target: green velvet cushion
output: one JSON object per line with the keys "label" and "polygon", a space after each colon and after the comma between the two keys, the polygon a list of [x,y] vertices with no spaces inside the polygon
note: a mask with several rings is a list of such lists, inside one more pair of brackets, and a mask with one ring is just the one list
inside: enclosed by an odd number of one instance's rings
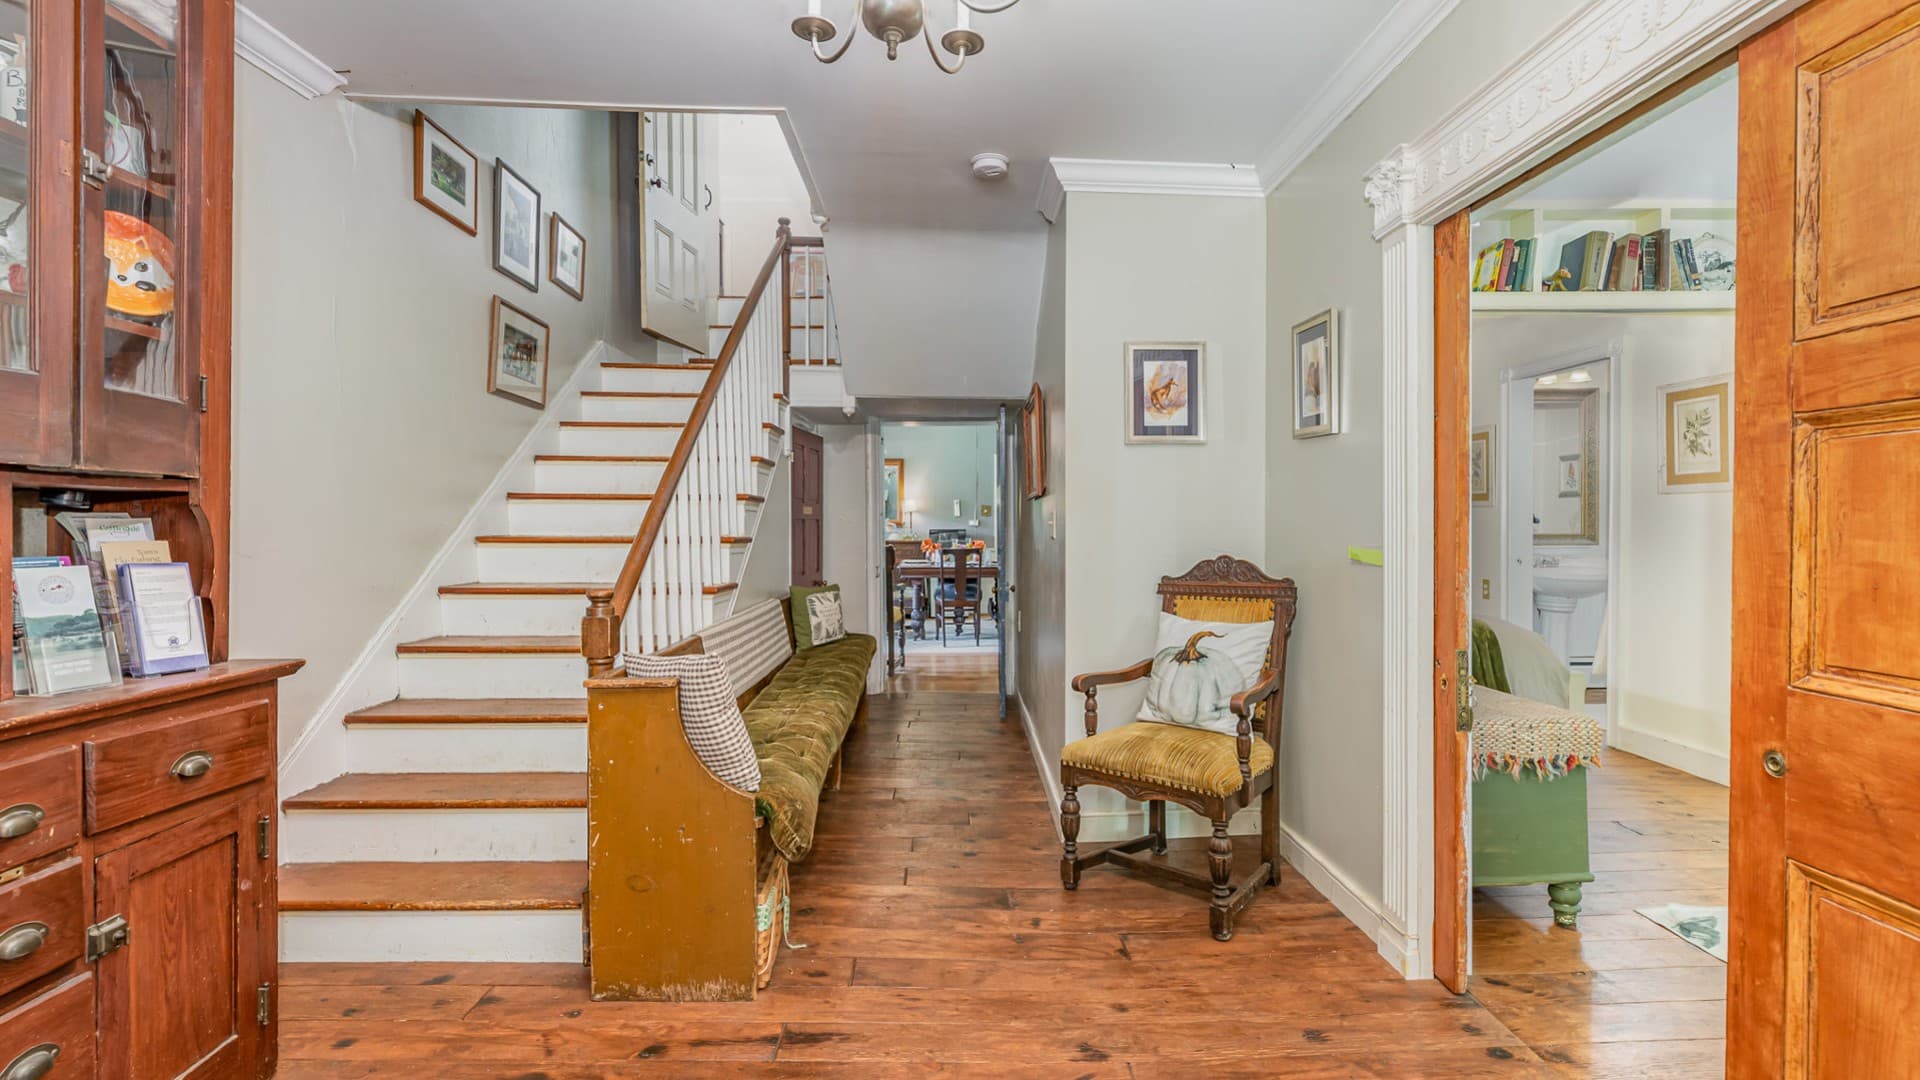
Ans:
{"label": "green velvet cushion", "polygon": [[816,587],[791,587],[790,592],[790,606],[794,640],[796,650],[804,651],[832,641],[839,641],[844,633],[844,615],[839,627],[827,627],[816,630],[806,598],[815,594],[832,593],[837,599],[841,590],[838,585],[830,584]]}
{"label": "green velvet cushion", "polygon": [[845,638],[795,654],[745,710],[744,717],[761,768],[761,785],[757,795],[760,812],[767,818],[773,844],[790,861],[799,862],[810,850],[820,793],[864,691],[877,640],[867,634],[848,634]]}

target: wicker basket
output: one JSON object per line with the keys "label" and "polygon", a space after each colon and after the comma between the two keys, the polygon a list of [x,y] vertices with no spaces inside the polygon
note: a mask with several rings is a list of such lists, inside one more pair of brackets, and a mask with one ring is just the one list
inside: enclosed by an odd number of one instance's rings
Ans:
{"label": "wicker basket", "polygon": [[769,861],[768,869],[759,884],[756,897],[756,989],[764,988],[771,980],[775,963],[787,934],[790,906],[788,862],[785,858],[775,855]]}

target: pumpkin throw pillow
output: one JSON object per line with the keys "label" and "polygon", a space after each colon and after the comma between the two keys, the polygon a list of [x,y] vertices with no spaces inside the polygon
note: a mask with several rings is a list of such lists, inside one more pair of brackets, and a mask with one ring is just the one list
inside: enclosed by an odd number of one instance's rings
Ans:
{"label": "pumpkin throw pillow", "polygon": [[1251,687],[1263,670],[1274,627],[1272,620],[1256,623],[1231,623],[1190,620],[1163,611],[1160,615],[1146,701],[1137,719],[1201,728],[1236,736],[1239,718],[1229,709],[1232,696]]}
{"label": "pumpkin throw pillow", "polygon": [[755,793],[762,783],[758,760],[721,657],[714,655],[692,655],[673,657],[628,655],[625,662],[626,674],[634,678],[678,678],[681,722],[690,746],[712,774],[739,790]]}
{"label": "pumpkin throw pillow", "polygon": [[843,639],[847,635],[839,585],[827,585],[815,587],[794,587],[790,589],[792,616],[796,650],[803,650]]}

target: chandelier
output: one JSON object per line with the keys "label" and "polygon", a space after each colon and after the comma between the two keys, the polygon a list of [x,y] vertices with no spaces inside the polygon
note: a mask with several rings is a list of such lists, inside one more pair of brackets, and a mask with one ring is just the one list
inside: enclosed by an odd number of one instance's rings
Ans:
{"label": "chandelier", "polygon": [[[971,14],[993,14],[1012,8],[1020,0],[1004,0],[998,3],[976,3],[972,0],[955,0],[956,11],[955,26],[939,36],[939,50],[935,48],[934,32],[927,17],[925,0],[856,0],[855,14],[871,35],[885,43],[889,61],[897,59],[900,44],[917,36],[922,38],[935,65],[948,74],[958,74],[968,56],[980,54],[984,47],[984,38],[970,27]],[[795,19],[791,26],[797,37],[810,42],[814,54],[821,63],[833,64],[846,54],[856,35],[850,33],[838,49],[830,54],[822,50],[821,43],[833,41],[840,32],[833,22],[821,15],[822,0],[808,0],[808,14]],[[940,48],[957,58],[950,68],[942,58]]]}

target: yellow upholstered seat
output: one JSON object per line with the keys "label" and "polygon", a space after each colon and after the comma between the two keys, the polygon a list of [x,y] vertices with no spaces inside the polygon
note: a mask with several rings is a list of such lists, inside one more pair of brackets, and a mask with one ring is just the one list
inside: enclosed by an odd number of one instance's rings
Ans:
{"label": "yellow upholstered seat", "polygon": [[[1136,782],[1222,797],[1238,792],[1242,786],[1235,738],[1218,732],[1148,721],[1138,721],[1068,744],[1062,751],[1062,764]],[[1248,763],[1252,776],[1261,776],[1273,766],[1274,752],[1266,739],[1254,737]]]}

